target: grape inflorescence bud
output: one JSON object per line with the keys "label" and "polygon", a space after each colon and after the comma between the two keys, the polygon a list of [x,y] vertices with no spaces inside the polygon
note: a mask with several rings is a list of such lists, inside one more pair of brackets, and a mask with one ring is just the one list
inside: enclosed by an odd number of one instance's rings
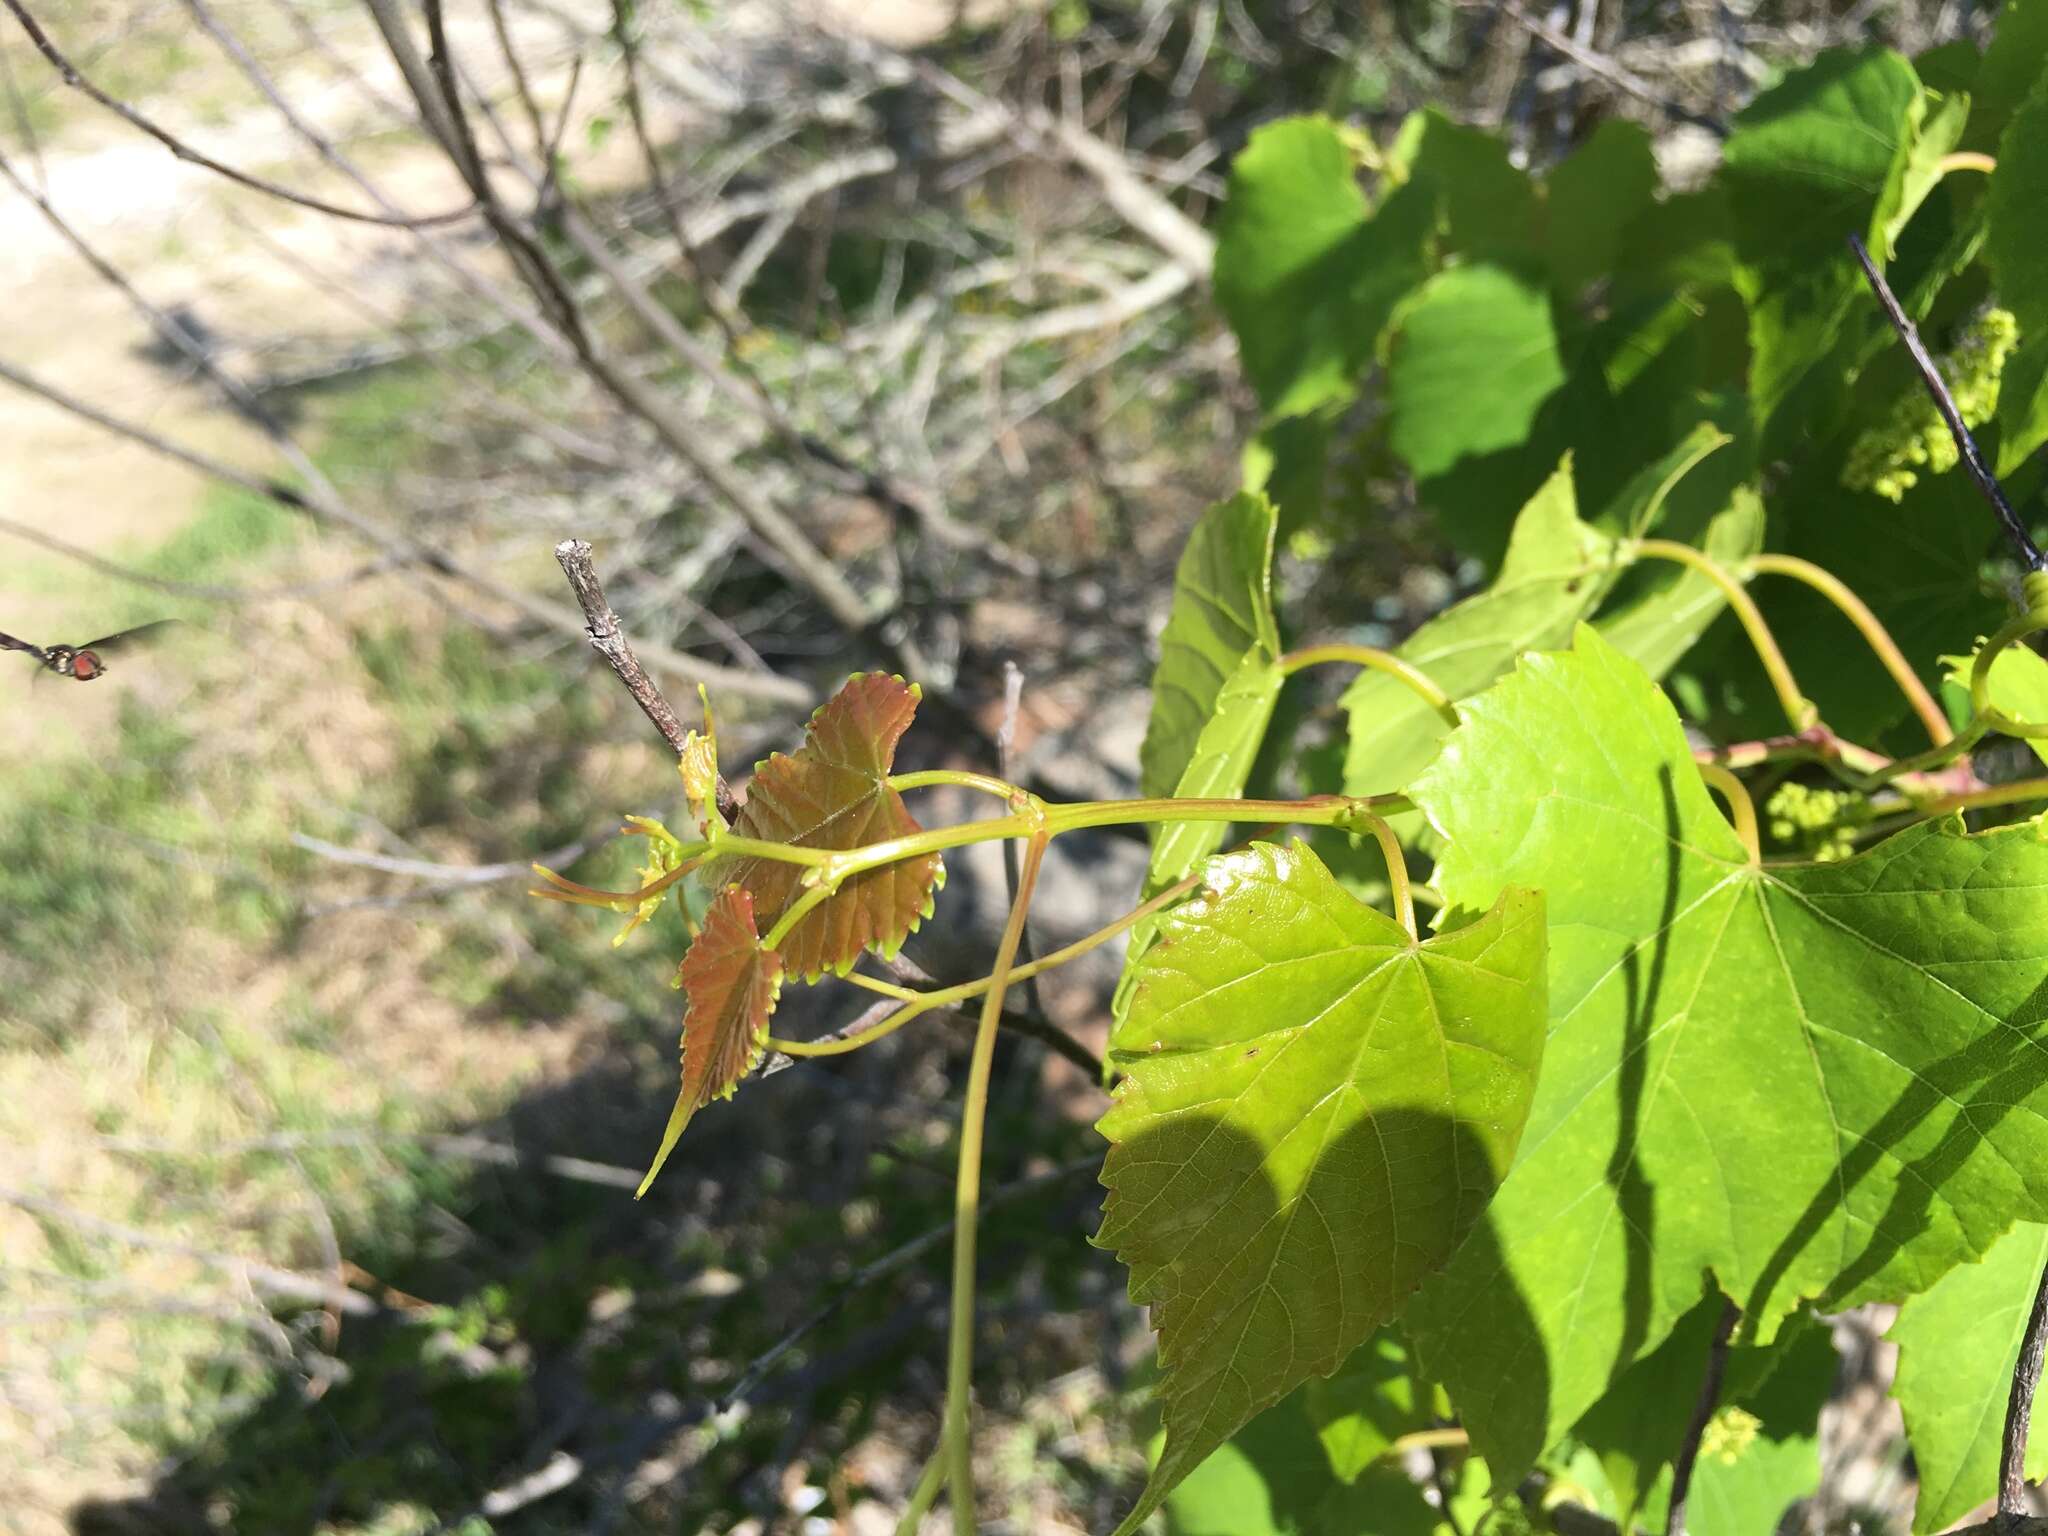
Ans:
{"label": "grape inflorescence bud", "polygon": [[[1959,462],[1959,449],[1930,396],[1916,381],[1904,388],[1883,424],[1865,430],[1849,449],[1840,481],[1851,490],[1868,490],[1897,503],[1918,481],[1920,472],[1943,474]],[[2016,320],[2011,311],[1994,307],[1985,310],[1963,330],[1952,350],[1937,363],[1965,425],[1973,429],[1992,419],[1998,407],[2001,374],[2020,337]]]}
{"label": "grape inflorescence bud", "polygon": [[1791,780],[1777,787],[1766,806],[1767,826],[1772,839],[1817,862],[1829,862],[1848,857],[1853,852],[1855,830],[1869,823],[1872,815],[1868,798],[1851,790],[1813,786]]}

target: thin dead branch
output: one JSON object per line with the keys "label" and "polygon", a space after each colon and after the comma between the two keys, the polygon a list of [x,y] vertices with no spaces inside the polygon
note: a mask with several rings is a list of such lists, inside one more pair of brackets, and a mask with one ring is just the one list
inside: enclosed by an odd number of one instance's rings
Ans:
{"label": "thin dead branch", "polygon": [[158,123],[104,91],[84,75],[54,44],[20,0],[0,0],[12,13],[34,45],[68,86],[77,90],[165,146],[176,158],[199,166],[246,188],[327,216],[358,223],[407,228],[433,228],[474,217],[478,211],[474,203],[446,212],[428,215],[396,215],[346,207],[295,190],[223,163],[195,148]]}

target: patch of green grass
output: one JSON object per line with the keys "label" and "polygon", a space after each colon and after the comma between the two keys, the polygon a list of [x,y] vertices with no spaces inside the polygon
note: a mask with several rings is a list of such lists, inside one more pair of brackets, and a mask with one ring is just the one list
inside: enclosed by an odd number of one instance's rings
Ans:
{"label": "patch of green grass", "polygon": [[419,423],[431,419],[445,403],[446,383],[425,366],[408,364],[373,370],[353,378],[345,388],[318,393],[320,439],[318,462],[331,474],[353,478],[392,473],[418,460],[424,448]]}
{"label": "patch of green grass", "polygon": [[264,497],[237,487],[223,487],[207,492],[195,516],[137,562],[147,572],[171,581],[220,582],[220,572],[234,563],[251,560],[297,541],[304,534],[305,519]]}
{"label": "patch of green grass", "polygon": [[0,1044],[11,1044],[21,1029],[55,1039],[63,1035],[116,963],[143,974],[167,958],[196,913],[244,938],[269,934],[282,915],[279,899],[258,881],[237,877],[232,862],[207,851],[232,844],[214,818],[219,791],[197,798],[187,765],[194,738],[130,698],[123,701],[115,742],[103,753],[26,769],[0,806],[0,912],[0,990],[16,1000],[0,1017]]}

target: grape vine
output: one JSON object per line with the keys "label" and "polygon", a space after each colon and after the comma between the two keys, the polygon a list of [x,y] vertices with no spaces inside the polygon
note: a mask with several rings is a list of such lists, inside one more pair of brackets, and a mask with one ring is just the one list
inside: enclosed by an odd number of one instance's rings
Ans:
{"label": "grape vine", "polygon": [[[537,894],[641,920],[690,885],[706,915],[683,962],[682,1088],[650,1180],[693,1119],[766,1057],[846,1054],[942,1008],[977,1005],[959,1146],[951,1329],[942,1439],[900,1529],[946,1496],[958,1532],[976,1525],[971,1428],[976,1215],[990,1064],[1011,989],[1117,938],[1128,947],[1109,1036],[1102,1228],[1157,1330],[1164,1437],[1122,1534],[1163,1510],[1176,1530],[1248,1476],[1276,1499],[1234,1528],[1351,1531],[1572,1529],[1762,1531],[1818,1483],[1815,1421],[1835,1364],[1819,1314],[1866,1302],[1900,1303],[1898,1395],[1923,1481],[1915,1530],[1941,1530],[1989,1499],[2017,1518],[2033,1380],[2021,1356],[2048,1252],[2048,838],[2028,814],[2048,800],[2048,775],[1991,771],[1993,737],[2048,744],[2048,579],[2028,525],[2048,418],[2048,5],[2013,3],[1982,59],[1944,58],[1939,89],[1886,50],[1827,54],[1746,108],[1706,189],[1659,193],[1640,131],[1613,123],[1538,184],[1491,138],[1424,112],[1383,145],[1322,117],[1265,126],[1237,157],[1220,229],[1216,289],[1266,413],[1249,485],[1203,517],[1182,554],[1135,797],[1061,804],[985,772],[892,770],[920,698],[914,680],[855,675],[726,810],[711,716],[677,746],[692,832],[634,819],[649,852],[637,889],[596,891],[547,872]],[[1294,646],[1273,592],[1276,549],[1335,560],[1372,505],[1345,464],[1395,463],[1449,542],[1493,575],[1394,647],[1342,630]],[[947,851],[996,840],[1021,848],[1013,905],[988,974],[955,986],[914,986],[867,971],[940,908]],[[1061,835],[1116,822],[1152,829],[1146,885],[1126,916],[1040,959],[1021,945],[1044,852]],[[1341,782],[1312,792],[1305,747],[1269,740],[1284,692],[1325,699],[1343,667]],[[858,1029],[808,1042],[772,1033],[782,988],[830,978],[883,1000]],[[928,829],[914,806],[939,785],[991,800],[986,818]],[[1313,1443],[1315,1473],[1287,1472],[1291,1524],[1280,1523],[1274,1445]],[[1399,1453],[1428,1451],[1439,1475],[1416,1482]]]}

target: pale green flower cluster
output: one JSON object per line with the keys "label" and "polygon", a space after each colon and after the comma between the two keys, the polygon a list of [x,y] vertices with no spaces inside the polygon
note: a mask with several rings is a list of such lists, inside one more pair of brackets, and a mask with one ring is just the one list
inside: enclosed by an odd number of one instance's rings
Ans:
{"label": "pale green flower cluster", "polygon": [[1817,862],[1829,862],[1848,857],[1854,850],[1854,831],[1871,820],[1868,798],[1847,789],[1821,788],[1790,780],[1779,786],[1765,806],[1770,836],[1778,843],[1795,847],[1805,856]]}
{"label": "pale green flower cluster", "polygon": [[[1930,397],[1917,381],[1898,397],[1884,424],[1864,430],[1849,451],[1841,479],[1851,490],[1870,490],[1897,503],[1918,480],[1920,472],[1942,474],[1958,463],[1958,448]],[[2018,325],[2010,310],[1989,307],[1968,326],[1951,352],[1936,362],[1966,425],[1975,429],[1997,413],[2001,372],[2018,341]]]}
{"label": "pale green flower cluster", "polygon": [[1703,1461],[1717,1461],[1725,1465],[1733,1465],[1756,1439],[1763,1423],[1756,1415],[1738,1407],[1728,1406],[1718,1411],[1706,1426],[1700,1440],[1699,1459]]}

